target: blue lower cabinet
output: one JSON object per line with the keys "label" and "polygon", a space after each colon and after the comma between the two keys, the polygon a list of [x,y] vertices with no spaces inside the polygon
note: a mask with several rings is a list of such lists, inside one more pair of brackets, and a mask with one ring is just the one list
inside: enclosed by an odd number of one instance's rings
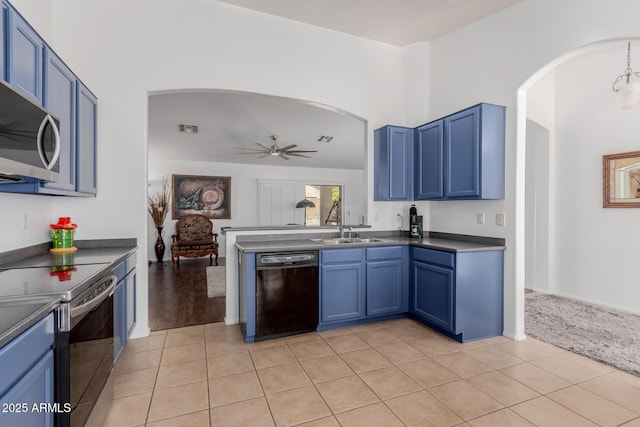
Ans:
{"label": "blue lower cabinet", "polygon": [[136,270],[137,254],[134,252],[123,261],[116,265],[113,270],[113,274],[117,277],[117,282],[113,296],[113,307],[114,313],[113,317],[114,327],[114,364],[115,364],[126,346],[128,341],[128,337],[135,325],[136,321]]}
{"label": "blue lower cabinet", "polygon": [[[126,310],[126,326],[127,336],[130,335],[137,321],[136,305],[137,301],[136,295],[137,293],[137,281],[136,268],[134,267],[125,278]],[[129,262],[128,258],[127,262]]]}
{"label": "blue lower cabinet", "polygon": [[[366,315],[365,308],[365,297],[364,266],[362,261],[353,261],[322,265],[320,271],[320,323],[328,323],[343,322],[364,319]],[[349,249],[343,251],[356,251],[363,252],[363,249]]]}
{"label": "blue lower cabinet", "polygon": [[126,345],[127,339],[126,305],[126,289],[125,285],[126,281],[124,278],[117,283],[113,296],[114,300],[113,300],[114,344],[114,364],[117,362]]}
{"label": "blue lower cabinet", "polygon": [[0,426],[54,426],[54,413],[51,409],[54,403],[54,359],[53,355],[54,331],[54,318],[52,313],[41,320],[0,349],[0,366],[2,366],[2,375],[0,379]]}
{"label": "blue lower cabinet", "polygon": [[[0,426],[34,426],[53,427],[55,411],[51,409],[54,402],[54,363],[53,350],[49,350],[29,372],[22,377],[19,382],[0,398],[0,405],[2,409],[0,413]],[[60,410],[65,410],[61,406]]]}
{"label": "blue lower cabinet", "polygon": [[453,253],[414,247],[411,265],[411,293],[410,312],[417,318],[462,342],[503,335],[503,251],[490,251]]}
{"label": "blue lower cabinet", "polygon": [[409,247],[395,246],[391,247],[337,249],[321,251],[320,288],[320,326],[328,324],[343,326],[350,322],[367,321],[385,316],[404,315],[408,310],[408,279],[407,275]]}
{"label": "blue lower cabinet", "polygon": [[418,261],[413,261],[412,266],[414,287],[413,290],[413,308],[412,312],[419,317],[439,327],[451,332],[455,332],[454,325],[453,309],[454,295],[454,278],[452,269],[425,263]]}
{"label": "blue lower cabinet", "polygon": [[409,247],[388,247],[366,248],[366,292],[367,306],[366,310],[367,316],[377,316],[403,313],[408,311],[408,278],[406,273],[408,266],[408,257]]}

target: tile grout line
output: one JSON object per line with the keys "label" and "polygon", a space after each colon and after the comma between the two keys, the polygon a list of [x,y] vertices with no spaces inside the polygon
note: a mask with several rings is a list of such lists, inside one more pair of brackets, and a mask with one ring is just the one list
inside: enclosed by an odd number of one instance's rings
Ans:
{"label": "tile grout line", "polygon": [[[491,372],[498,373],[505,375],[510,379],[538,393],[538,396],[518,402],[508,406],[503,404],[504,408],[490,412],[468,420],[474,420],[498,411],[506,409],[515,413],[524,419],[528,419],[515,412],[512,408],[517,405],[542,397],[544,397],[573,413],[585,419],[592,420],[576,411],[549,397],[548,395],[574,386],[577,386],[608,402],[624,408],[637,416],[624,422],[640,419],[640,414],[621,405],[607,398],[582,387],[583,384],[594,379],[608,377],[613,373],[617,372],[617,370],[606,372],[598,373],[595,377],[582,380],[576,382],[567,380],[542,367],[536,365],[530,362],[537,360],[554,356],[559,354],[563,354],[564,350],[559,352],[527,360],[522,359],[506,350],[501,351],[517,358],[521,362],[501,368],[495,368],[490,365]],[[548,373],[564,380],[570,384],[553,390],[547,393],[541,393],[533,389],[518,379],[512,377],[501,371],[512,366],[529,364]],[[454,413],[459,415],[436,397],[430,393],[428,388],[424,387],[419,383],[412,376],[408,374],[397,364],[389,360],[374,347],[356,333],[350,332],[352,334],[363,340],[369,346],[365,349],[372,349],[380,356],[389,362],[391,367],[396,367],[420,386],[420,391],[426,391]],[[397,417],[395,413],[377,393],[363,380],[359,373],[355,372],[345,361],[342,357],[342,353],[337,353],[333,347],[327,342],[326,338],[318,334],[324,344],[328,346],[339,359],[348,366],[352,373],[363,382],[372,393]],[[156,369],[156,373],[152,392],[145,420],[145,424],[149,422],[151,404],[153,400],[158,382],[160,369],[163,357],[165,353],[168,335],[168,332],[164,334],[163,346],[160,356],[160,362]],[[267,398],[262,381],[259,376],[252,353],[247,349],[249,355],[252,362],[253,370],[258,378],[263,396],[266,401],[269,408],[272,421],[275,423],[275,419]],[[284,340],[283,343],[294,356],[297,364],[301,367],[308,379],[310,379],[309,374],[290,345],[294,344]],[[502,405],[501,403],[474,384],[466,380],[485,374],[486,373],[480,373],[464,378],[460,378],[459,381],[464,381],[468,384]],[[209,385],[208,354],[206,343],[207,343],[205,330],[203,327],[203,336],[205,348],[205,367],[207,386]],[[337,415],[331,409],[317,387],[317,384],[311,381],[311,384],[329,409],[334,419]],[[610,378],[616,382],[634,389],[640,389],[639,387],[616,378]],[[208,386],[207,391],[209,414],[209,423],[212,422],[211,416],[210,395],[210,391]],[[416,349],[425,356],[425,360],[433,360],[433,356],[427,355]],[[374,405],[380,402],[370,404],[348,410],[348,411]],[[467,353],[467,355],[481,362],[483,361],[478,359],[472,355]],[[407,393],[390,399],[405,396],[412,393]],[[379,368],[367,372],[373,372],[386,368]],[[455,352],[466,352],[466,350],[462,349]],[[408,342],[400,338],[400,342]],[[316,359],[323,356],[321,356],[311,358]],[[351,351],[359,351],[357,349]]]}

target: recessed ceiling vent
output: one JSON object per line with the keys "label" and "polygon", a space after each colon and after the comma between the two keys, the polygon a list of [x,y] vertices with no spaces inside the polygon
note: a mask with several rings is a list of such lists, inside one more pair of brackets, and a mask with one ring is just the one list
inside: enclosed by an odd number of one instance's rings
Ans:
{"label": "recessed ceiling vent", "polygon": [[317,138],[317,142],[323,142],[328,143],[335,138],[333,136],[329,136],[323,135]]}
{"label": "recessed ceiling vent", "polygon": [[184,124],[179,124],[179,128],[180,132],[189,133],[197,133],[198,131],[198,126],[194,125]]}

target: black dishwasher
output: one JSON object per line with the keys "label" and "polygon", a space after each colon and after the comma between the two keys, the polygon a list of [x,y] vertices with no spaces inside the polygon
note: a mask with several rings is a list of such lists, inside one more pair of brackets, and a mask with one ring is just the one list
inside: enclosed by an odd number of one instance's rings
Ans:
{"label": "black dishwasher", "polygon": [[256,255],[256,340],[261,340],[302,333],[316,330],[319,318],[318,259],[318,251],[266,253]]}

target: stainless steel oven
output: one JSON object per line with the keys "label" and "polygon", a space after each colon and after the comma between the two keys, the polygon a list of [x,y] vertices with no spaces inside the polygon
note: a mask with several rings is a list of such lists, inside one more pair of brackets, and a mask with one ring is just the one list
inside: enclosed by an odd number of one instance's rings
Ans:
{"label": "stainless steel oven", "polygon": [[116,276],[110,275],[96,280],[89,288],[77,297],[61,305],[57,313],[57,327],[54,356],[56,381],[55,394],[55,401],[61,403],[70,403],[71,413],[57,413],[56,425],[61,427],[72,426],[84,426],[90,415],[95,419],[100,418],[101,406],[109,406],[113,393],[108,391],[102,397],[103,401],[99,401],[100,394],[107,383],[114,362],[113,293],[117,280]]}
{"label": "stainless steel oven", "polygon": [[113,294],[117,280],[108,264],[85,265],[29,266],[23,265],[19,268],[0,269],[0,298],[4,300],[11,299],[26,299],[45,296],[60,298],[61,303],[56,312],[56,330],[54,352],[54,401],[62,408],[71,407],[71,412],[62,411],[55,413],[55,424],[60,427],[83,426],[88,418],[96,419],[96,425],[102,425],[99,420],[102,407],[108,409],[113,398],[112,390],[101,391],[109,385],[108,380],[113,366],[114,354],[113,340],[114,334],[113,307]]}

